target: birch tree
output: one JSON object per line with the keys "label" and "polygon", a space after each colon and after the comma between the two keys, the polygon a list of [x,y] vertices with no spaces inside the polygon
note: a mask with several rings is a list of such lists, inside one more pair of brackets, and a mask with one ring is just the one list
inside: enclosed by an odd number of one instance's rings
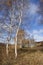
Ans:
{"label": "birch tree", "polygon": [[[8,20],[10,19],[9,23],[10,21],[10,24],[13,23],[11,21],[11,17],[9,17],[9,13],[8,13],[11,7],[11,0],[8,1],[4,0],[3,1],[3,3],[1,0],[1,5],[5,7],[1,7],[2,12],[4,9],[4,17],[3,14],[0,22],[0,25],[1,29],[5,30],[6,32],[7,34],[8,32],[8,36],[6,41],[7,43],[6,44],[6,53],[8,57],[8,46],[10,39],[11,41],[11,27],[12,26],[8,24],[8,21],[6,21],[6,18],[10,18]],[[8,41],[8,42],[7,42],[7,41]]]}
{"label": "birch tree", "polygon": [[[19,29],[21,25],[22,22],[23,24],[22,19],[23,15],[23,11],[26,6],[27,5],[26,0],[20,0],[22,1],[18,0],[16,1],[17,5],[17,9],[19,10],[19,23],[16,34],[16,39],[15,50],[15,58],[17,58],[17,37]],[[24,5],[24,3],[25,3],[25,4]]]}
{"label": "birch tree", "polygon": [[[1,23],[1,26],[3,29],[6,30],[8,34],[7,41],[8,41],[8,43],[6,44],[6,52],[8,56],[8,44],[11,39],[12,32],[16,32],[16,43],[15,43],[15,58],[17,58],[17,35],[22,22],[22,18],[23,18],[23,11],[27,8],[28,5],[28,2],[27,2],[28,0],[3,0],[3,2],[1,0],[2,4],[1,5],[3,4],[4,6],[7,6],[4,8],[3,9],[1,8],[2,10],[5,9],[6,12],[6,14],[4,13],[5,15],[3,16],[4,18],[3,18],[3,21],[2,21],[3,23]],[[6,21],[6,17],[8,19],[8,21]],[[2,19],[1,19],[2,20]],[[4,21],[4,22],[3,21]],[[9,24],[10,23],[10,24]]]}

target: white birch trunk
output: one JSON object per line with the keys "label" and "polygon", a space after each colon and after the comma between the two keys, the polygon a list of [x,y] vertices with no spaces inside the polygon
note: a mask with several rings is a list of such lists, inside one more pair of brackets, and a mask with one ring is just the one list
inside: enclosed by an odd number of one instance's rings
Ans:
{"label": "white birch trunk", "polygon": [[15,49],[15,58],[17,58],[17,32],[16,34],[16,38]]}
{"label": "white birch trunk", "polygon": [[19,24],[16,34],[16,38],[15,49],[15,58],[17,58],[17,37],[20,26],[22,21],[21,20],[22,15],[22,11],[20,11],[20,18],[19,16],[20,20]]}

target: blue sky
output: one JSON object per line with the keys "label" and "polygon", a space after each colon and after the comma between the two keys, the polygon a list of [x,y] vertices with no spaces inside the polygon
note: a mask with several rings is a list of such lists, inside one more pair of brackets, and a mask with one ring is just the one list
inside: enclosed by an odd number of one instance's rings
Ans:
{"label": "blue sky", "polygon": [[[25,22],[21,26],[24,30],[26,30],[27,33],[30,34],[30,36],[33,36],[34,37],[35,41],[43,41],[43,25],[39,25],[40,20],[43,18],[43,16],[36,11],[39,11],[40,1],[39,0],[31,0],[29,1],[29,9],[26,10],[26,11],[23,12],[26,14],[26,18],[23,20]],[[4,14],[7,14],[5,13],[5,10],[0,11],[0,20],[4,16]],[[4,30],[4,33],[2,34],[2,37],[6,38],[8,36]],[[1,36],[0,36],[0,41],[5,41],[6,40],[1,38]],[[7,17],[6,21],[9,21]],[[0,32],[1,32],[1,29],[0,29]],[[6,12],[8,11],[6,10]],[[4,8],[4,7],[2,6]],[[29,25],[30,24],[30,25]],[[5,34],[4,33],[5,33]]]}
{"label": "blue sky", "polygon": [[[30,4],[29,7],[30,7],[27,11],[27,13],[28,11],[27,16],[30,18],[24,21],[27,21],[27,25],[29,21],[30,22],[30,26],[28,30],[28,28],[29,27],[25,28],[27,31],[27,33],[30,33],[30,36],[33,36],[36,42],[37,41],[43,41],[43,25],[40,25],[39,23],[43,16],[36,11],[39,11],[40,1],[38,0],[30,0]],[[26,26],[25,25],[25,27],[26,27]]]}

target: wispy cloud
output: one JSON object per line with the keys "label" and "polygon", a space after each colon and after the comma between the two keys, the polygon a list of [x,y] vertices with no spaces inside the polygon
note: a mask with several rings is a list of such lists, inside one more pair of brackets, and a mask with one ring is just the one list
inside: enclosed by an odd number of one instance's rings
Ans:
{"label": "wispy cloud", "polygon": [[38,41],[43,41],[43,29],[39,29],[41,30],[33,30],[33,35],[35,40]]}
{"label": "wispy cloud", "polygon": [[34,28],[34,30],[30,32],[29,30],[26,31],[28,35],[29,33],[31,39],[32,36],[35,40],[36,41],[43,41],[43,29],[37,30],[38,29],[35,30]]}
{"label": "wispy cloud", "polygon": [[43,36],[41,36],[37,34],[35,34],[34,37],[35,41],[39,42],[37,41],[43,41]]}
{"label": "wispy cloud", "polygon": [[30,3],[29,7],[29,11],[30,15],[32,15],[36,14],[39,8],[38,9],[38,5],[31,3]]}
{"label": "wispy cloud", "polygon": [[33,34],[39,34],[43,33],[43,29],[39,29],[41,30],[33,30]]}

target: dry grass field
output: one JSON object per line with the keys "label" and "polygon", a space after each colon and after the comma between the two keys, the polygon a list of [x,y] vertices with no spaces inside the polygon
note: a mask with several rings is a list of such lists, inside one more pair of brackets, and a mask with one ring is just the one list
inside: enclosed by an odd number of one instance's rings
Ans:
{"label": "dry grass field", "polygon": [[10,55],[6,56],[5,45],[1,44],[3,45],[0,45],[0,65],[43,65],[43,47],[41,48],[42,47],[38,48],[31,48],[33,49],[29,48],[24,48],[20,49],[19,47],[18,51],[18,55],[17,59],[15,59],[14,48],[13,46],[13,48],[9,47],[9,54]]}

